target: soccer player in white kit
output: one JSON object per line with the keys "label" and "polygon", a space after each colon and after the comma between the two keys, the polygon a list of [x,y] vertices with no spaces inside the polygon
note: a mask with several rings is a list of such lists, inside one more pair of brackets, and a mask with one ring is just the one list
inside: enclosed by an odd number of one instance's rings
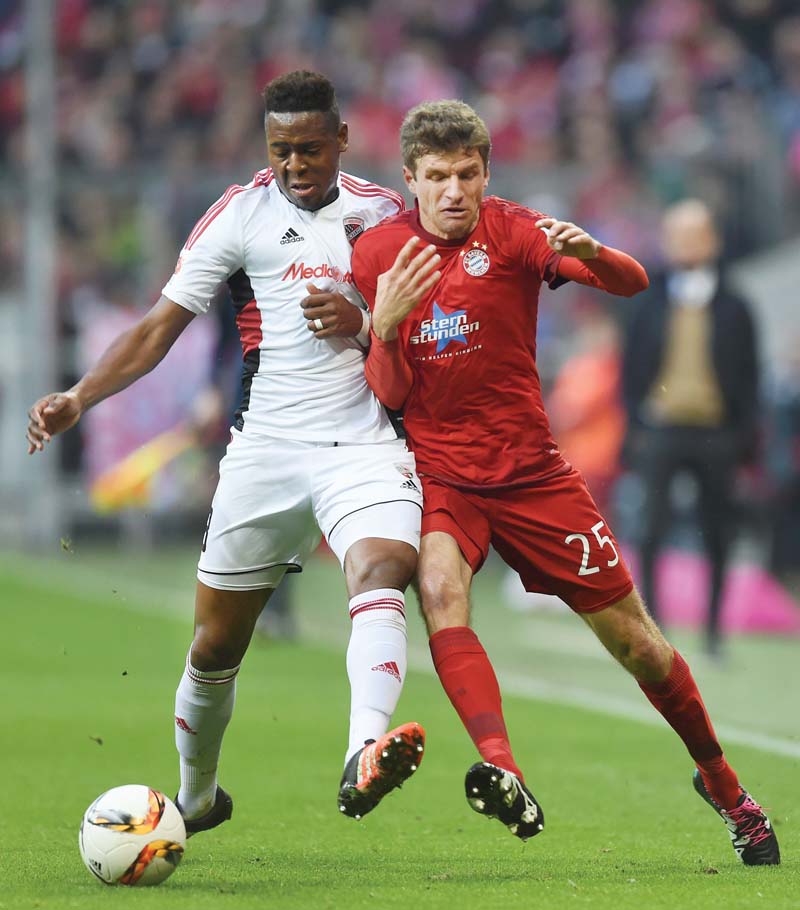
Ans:
{"label": "soccer player in white kit", "polygon": [[[232,816],[232,799],[216,782],[222,737],[233,711],[236,678],[258,615],[285,572],[299,571],[324,534],[345,572],[352,628],[346,663],[351,687],[350,734],[338,799],[340,812],[358,819],[416,770],[424,748],[424,730],[414,722],[386,733],[406,676],[405,589],[416,567],[422,500],[414,459],[364,379],[364,347],[369,325],[350,275],[351,245],[362,231],[405,207],[401,195],[339,171],[339,156],[347,149],[348,127],[340,118],[333,87],[324,76],[302,71],[276,78],[264,90],[269,166],[245,186],[231,186],[194,226],[159,302],[133,328],[120,336],[86,375],[69,391],[44,396],[30,410],[27,436],[31,453],[77,422],[84,411],[153,369],[196,314],[205,313],[218,284],[227,281],[236,311],[244,357],[243,392],[213,500],[198,567],[194,638],[176,695],[175,726],[181,781],[177,801],[190,834],[214,827]],[[419,280],[434,283],[433,265]]]}

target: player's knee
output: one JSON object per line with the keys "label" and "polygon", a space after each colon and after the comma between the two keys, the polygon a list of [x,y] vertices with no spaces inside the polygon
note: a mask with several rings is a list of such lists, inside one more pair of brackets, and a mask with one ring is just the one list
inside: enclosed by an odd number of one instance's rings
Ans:
{"label": "player's knee", "polygon": [[618,642],[615,657],[636,679],[649,679],[656,680],[664,678],[668,674],[671,661],[672,650],[660,634],[653,634],[649,628],[644,626],[633,634]]}
{"label": "player's knee", "polygon": [[437,631],[441,628],[467,624],[469,617],[468,600],[460,584],[446,574],[433,569],[426,572],[418,579],[418,585],[422,612],[430,631]]}
{"label": "player's knee", "polygon": [[229,669],[237,666],[241,663],[246,645],[214,630],[202,626],[197,628],[190,652],[190,660],[193,667],[199,671],[211,672]]}
{"label": "player's knee", "polygon": [[352,595],[380,588],[393,588],[404,591],[410,582],[416,568],[417,560],[417,551],[409,544],[399,541],[383,541],[380,546],[361,547],[355,555],[349,550],[345,568],[349,590]]}

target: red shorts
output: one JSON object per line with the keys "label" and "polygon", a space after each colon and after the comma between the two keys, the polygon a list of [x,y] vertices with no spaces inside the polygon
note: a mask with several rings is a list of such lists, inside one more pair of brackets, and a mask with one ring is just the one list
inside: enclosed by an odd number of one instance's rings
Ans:
{"label": "red shorts", "polygon": [[509,566],[519,573],[526,590],[557,595],[577,612],[594,612],[620,600],[633,590],[633,582],[615,539],[600,514],[580,474],[574,470],[528,486],[486,493],[466,492],[429,477],[423,477],[424,509],[421,535],[439,530],[453,536],[474,573],[480,569],[491,545]]}

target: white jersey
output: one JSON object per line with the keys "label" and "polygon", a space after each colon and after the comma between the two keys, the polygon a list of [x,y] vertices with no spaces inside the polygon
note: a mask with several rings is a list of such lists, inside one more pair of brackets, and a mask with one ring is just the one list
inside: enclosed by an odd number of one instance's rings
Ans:
{"label": "white jersey", "polygon": [[307,282],[322,290],[337,289],[356,305],[364,305],[353,284],[350,267],[352,243],[362,231],[405,208],[402,195],[341,172],[338,177],[339,197],[318,211],[305,211],[285,199],[270,168],[257,173],[247,186],[232,185],[208,210],[189,235],[173,275],[163,289],[164,296],[195,313],[206,313],[218,285],[227,282],[233,300],[244,356],[243,397],[236,425],[246,435],[312,441],[375,442],[397,438],[386,412],[367,385],[364,373],[365,350],[355,338],[318,339],[308,330],[300,302],[308,293]]}

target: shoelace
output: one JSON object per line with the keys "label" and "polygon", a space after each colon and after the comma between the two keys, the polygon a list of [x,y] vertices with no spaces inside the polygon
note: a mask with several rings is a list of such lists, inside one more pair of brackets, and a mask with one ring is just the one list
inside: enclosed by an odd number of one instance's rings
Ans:
{"label": "shoelace", "polygon": [[523,788],[520,782],[510,775],[512,779],[512,789],[510,792],[514,794],[513,799],[508,803],[509,807],[513,806],[521,796],[523,803],[523,808],[520,814],[519,821],[522,823],[531,824],[537,821],[538,817],[538,809],[535,803]]}
{"label": "shoelace", "polygon": [[534,823],[538,818],[538,808],[525,791],[521,787],[517,790],[523,798],[525,807],[520,817],[521,821],[525,823]]}
{"label": "shoelace", "polygon": [[771,833],[770,829],[767,825],[762,807],[754,801],[751,797],[747,796],[742,805],[725,812],[727,816],[736,826],[736,833],[738,837],[748,836],[750,845],[754,846],[769,838]]}

